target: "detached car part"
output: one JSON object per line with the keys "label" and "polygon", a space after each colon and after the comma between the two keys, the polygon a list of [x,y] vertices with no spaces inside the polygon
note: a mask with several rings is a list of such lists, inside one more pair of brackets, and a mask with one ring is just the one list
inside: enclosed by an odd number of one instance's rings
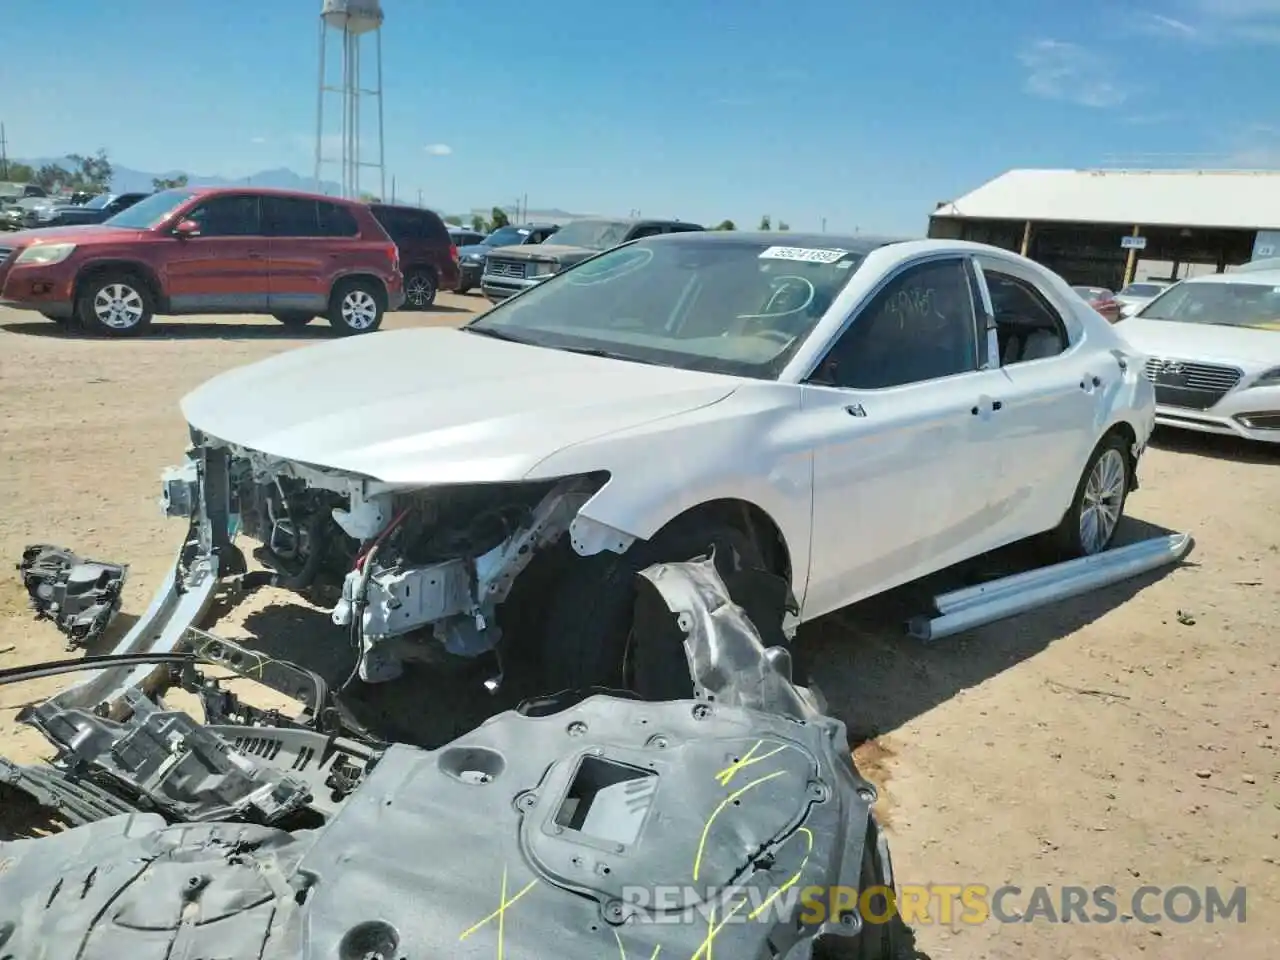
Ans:
{"label": "detached car part", "polygon": [[67,549],[45,544],[34,544],[25,549],[18,569],[37,619],[49,619],[68,637],[68,649],[89,646],[104,632],[119,610],[122,590],[129,570],[126,566],[82,559]]}
{"label": "detached car part", "polygon": [[[51,837],[0,844],[0,948],[16,957],[40,955],[48,960],[216,956],[223,960],[287,960],[451,956],[672,957],[809,958],[836,942],[866,958],[891,958],[892,924],[864,924],[853,904],[870,887],[893,889],[888,850],[871,812],[876,790],[854,770],[843,723],[817,712],[815,696],[790,681],[786,656],[767,649],[709,560],[648,568],[638,587],[647,611],[635,629],[662,631],[682,645],[695,696],[662,702],[572,690],[498,715],[438,751],[393,744],[377,757],[363,782],[315,829],[289,830],[247,821],[265,810],[241,804],[233,822],[186,823],[188,812],[170,804],[171,823],[156,813],[114,816]],[[51,734],[124,755],[131,740],[146,757],[174,730],[201,744],[191,720],[149,710],[138,695],[126,732],[53,706],[31,720]],[[220,757],[263,783],[278,807],[293,784],[265,772],[264,754],[234,748]],[[244,736],[275,736],[279,732],[242,727]],[[149,797],[175,797],[150,785]]]}

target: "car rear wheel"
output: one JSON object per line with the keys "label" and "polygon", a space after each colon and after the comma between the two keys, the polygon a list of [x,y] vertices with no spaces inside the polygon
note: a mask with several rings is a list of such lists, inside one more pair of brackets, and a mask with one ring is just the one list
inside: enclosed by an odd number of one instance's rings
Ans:
{"label": "car rear wheel", "polygon": [[431,270],[424,268],[417,268],[409,273],[404,282],[406,307],[413,310],[424,310],[428,308],[434,303],[438,289],[438,282],[435,275]]}
{"label": "car rear wheel", "polygon": [[111,336],[129,336],[141,333],[151,323],[154,307],[149,288],[134,275],[126,272],[107,272],[92,278],[81,285],[77,302],[77,316],[86,330]]}
{"label": "car rear wheel", "polygon": [[307,313],[293,312],[275,313],[274,318],[284,326],[297,328],[304,327],[312,322],[314,315]]}
{"label": "car rear wheel", "polygon": [[1076,490],[1072,503],[1055,534],[1056,544],[1060,552],[1069,558],[1091,556],[1107,550],[1113,541],[1123,514],[1131,482],[1128,445],[1124,437],[1116,433],[1109,433],[1100,442],[1090,457]]}
{"label": "car rear wheel", "polygon": [[373,281],[362,279],[352,279],[340,283],[332,294],[328,318],[332,327],[342,334],[361,334],[376,331],[381,324],[385,310],[385,295],[383,289]]}

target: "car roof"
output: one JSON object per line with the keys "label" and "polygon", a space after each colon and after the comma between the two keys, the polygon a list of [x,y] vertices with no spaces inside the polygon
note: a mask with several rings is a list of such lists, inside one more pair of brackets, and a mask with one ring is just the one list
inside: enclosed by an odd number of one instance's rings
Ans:
{"label": "car roof", "polygon": [[1217,274],[1209,274],[1188,278],[1180,282],[1199,284],[1210,283],[1251,284],[1263,286],[1280,286],[1280,267],[1275,269],[1245,270],[1236,272]]}
{"label": "car roof", "polygon": [[[712,243],[748,242],[811,249],[840,249],[852,253],[866,254],[877,248],[894,243],[907,242],[906,238],[870,235],[848,235],[759,231],[721,231],[703,230],[646,238],[645,241],[670,241]],[[652,221],[665,223],[679,221]]]}
{"label": "car roof", "polygon": [[239,186],[231,185],[217,185],[213,186],[176,187],[171,189],[189,191],[195,196],[206,196],[222,194],[243,194],[247,193],[310,200],[325,201],[339,204],[359,206],[359,202],[338,197],[312,192],[246,185]]}

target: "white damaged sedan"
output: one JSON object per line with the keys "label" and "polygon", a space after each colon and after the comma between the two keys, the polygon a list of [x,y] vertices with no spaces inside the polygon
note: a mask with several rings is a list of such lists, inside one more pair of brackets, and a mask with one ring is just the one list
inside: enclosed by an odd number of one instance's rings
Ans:
{"label": "white damaged sedan", "polygon": [[194,442],[187,463],[164,478],[167,509],[193,525],[173,582],[189,597],[245,566],[234,540],[245,533],[285,587],[333,584],[332,618],[359,650],[358,674],[367,682],[390,681],[413,659],[526,655],[547,691],[598,685],[661,689],[673,652],[627,649],[636,572],[656,562],[684,560],[713,551],[724,564],[767,568],[788,580],[804,621],[1014,541],[1048,533],[1069,556],[1095,554],[1110,545],[1154,421],[1154,390],[1128,345],[1055,274],[1013,253],[972,242],[704,232],[645,238],[602,253],[497,306],[461,329],[408,329],[299,349],[223,374],[183,399]]}

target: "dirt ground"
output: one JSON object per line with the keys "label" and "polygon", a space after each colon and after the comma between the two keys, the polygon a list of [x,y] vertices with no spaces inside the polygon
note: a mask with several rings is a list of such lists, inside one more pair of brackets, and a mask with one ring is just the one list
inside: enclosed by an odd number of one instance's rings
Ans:
{"label": "dirt ground", "polygon": [[[862,767],[879,783],[899,884],[1017,885],[1004,910],[1025,911],[1035,887],[1047,887],[1056,909],[1065,887],[1114,886],[1119,915],[1138,919],[1097,922],[966,923],[932,905],[927,918],[911,918],[917,955],[933,958],[1179,958],[1280,956],[1280,651],[1274,628],[1280,618],[1280,453],[1202,437],[1159,434],[1141,469],[1142,488],[1130,501],[1128,538],[1171,529],[1193,532],[1198,544],[1185,565],[931,646],[902,638],[903,615],[920,612],[909,590],[829,618],[803,631],[818,657],[821,689],[856,738]],[[183,530],[158,511],[158,472],[180,459],[187,435],[176,403],[184,393],[219,371],[330,336],[323,323],[298,335],[263,317],[164,321],[144,340],[111,343],[69,336],[39,317],[0,310],[0,555],[11,572],[0,575],[0,668],[66,657],[61,636],[47,623],[33,623],[12,568],[26,543],[55,542],[92,558],[130,563],[124,608],[112,632],[117,637],[145,607],[171,561]],[[1129,901],[1145,885],[1246,891],[1246,920],[1144,923]],[[312,640],[324,626],[318,611],[256,594],[248,604],[205,625],[232,637],[263,628]],[[0,687],[0,753],[27,763],[45,754],[45,743],[14,720],[18,708],[55,692],[66,680],[54,679]],[[444,297],[433,313],[393,315],[386,326],[456,323],[484,304],[479,297]],[[32,832],[11,796],[0,796],[0,839]],[[1161,895],[1140,903],[1148,913],[1163,913]],[[1185,891],[1172,908],[1180,914],[1192,903]]]}

